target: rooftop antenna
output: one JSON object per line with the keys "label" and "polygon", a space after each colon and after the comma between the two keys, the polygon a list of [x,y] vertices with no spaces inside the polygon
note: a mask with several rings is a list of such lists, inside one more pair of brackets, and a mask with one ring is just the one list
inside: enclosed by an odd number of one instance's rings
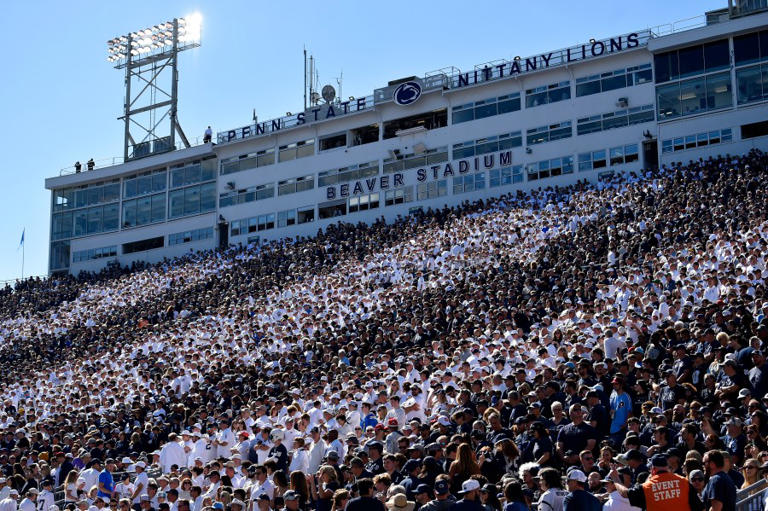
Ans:
{"label": "rooftop antenna", "polygon": [[[177,116],[178,88],[178,52],[200,46],[200,37],[202,17],[198,12],[182,18],[178,18],[107,40],[108,50],[107,61],[115,64],[115,69],[125,69],[125,82],[124,111],[120,119],[124,121],[124,160],[175,150],[177,133],[185,147],[191,147],[180,125]],[[166,121],[168,126],[168,132],[161,127]]]}
{"label": "rooftop antenna", "polygon": [[304,109],[306,112],[307,108],[307,52],[306,47],[305,45],[303,49],[304,65]]}
{"label": "rooftop antenna", "polygon": [[343,70],[341,70],[340,75],[340,76],[336,78],[337,85],[338,89],[338,98],[341,102],[343,97],[342,90],[343,74]]}

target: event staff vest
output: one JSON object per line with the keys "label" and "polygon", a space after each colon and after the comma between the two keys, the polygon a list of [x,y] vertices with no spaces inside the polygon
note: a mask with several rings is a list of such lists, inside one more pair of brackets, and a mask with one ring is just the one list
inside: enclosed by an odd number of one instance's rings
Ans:
{"label": "event staff vest", "polygon": [[686,478],[672,473],[666,472],[650,476],[642,486],[645,495],[646,507],[648,511],[683,511],[689,509],[689,484]]}

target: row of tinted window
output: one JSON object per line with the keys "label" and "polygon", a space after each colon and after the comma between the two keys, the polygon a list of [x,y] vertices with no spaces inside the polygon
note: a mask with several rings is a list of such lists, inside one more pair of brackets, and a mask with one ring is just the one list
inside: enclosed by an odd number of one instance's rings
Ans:
{"label": "row of tinted window", "polygon": [[78,210],[73,212],[57,213],[52,216],[51,239],[55,240],[113,231],[117,230],[119,221],[118,203],[101,206],[97,206]]}
{"label": "row of tinted window", "polygon": [[207,227],[193,230],[169,234],[168,239],[168,246],[187,243],[213,238],[213,227]]}
{"label": "row of tinted window", "polygon": [[728,39],[721,40],[663,53],[654,56],[654,64],[656,83],[660,83],[710,72],[726,69],[730,66],[729,48]]}
{"label": "row of tinted window", "polygon": [[243,155],[221,162],[221,168],[220,173],[223,175],[255,168],[275,164],[275,152],[274,148],[269,148],[255,153]]}
{"label": "row of tinted window", "polygon": [[489,185],[491,188],[519,183],[523,182],[522,165],[518,165],[510,167],[505,167],[489,170]]}
{"label": "row of tinted window", "polygon": [[566,100],[571,98],[570,82],[566,81],[526,90],[526,108],[530,108],[542,105]]}
{"label": "row of tinted window", "polygon": [[520,131],[497,135],[456,144],[452,146],[453,159],[465,158],[514,148],[522,146],[522,135]]}
{"label": "row of tinted window", "polygon": [[571,121],[565,121],[560,123],[534,128],[527,130],[527,145],[532,145],[568,138],[572,136],[572,125]]}
{"label": "row of tinted window", "polygon": [[650,63],[639,66],[636,66],[581,78],[576,80],[576,97],[580,97],[600,93],[650,82],[652,78],[651,64]]}
{"label": "row of tinted window", "polygon": [[215,179],[216,167],[216,159],[209,159],[201,162],[197,162],[193,164],[171,169],[171,188],[177,188],[212,180]]}
{"label": "row of tinted window", "polygon": [[327,186],[366,178],[378,175],[379,171],[378,161],[372,161],[353,165],[346,167],[324,171],[318,173],[318,186]]}
{"label": "row of tinted window", "polygon": [[528,164],[526,168],[529,181],[558,176],[564,174],[569,174],[573,172],[573,156],[564,156],[564,157],[541,161]]}
{"label": "row of tinted window", "polygon": [[216,194],[215,183],[207,183],[201,185],[193,186],[169,192],[169,218],[175,218],[183,216],[193,215],[212,211],[216,209]]}
{"label": "row of tinted window", "polygon": [[444,162],[448,160],[448,146],[444,146],[435,148],[428,149],[419,154],[411,153],[397,155],[397,156],[384,159],[383,170],[384,174],[402,171],[408,169],[427,165],[431,165]]}
{"label": "row of tinted window", "polygon": [[656,88],[658,112],[658,119],[662,120],[704,112],[732,106],[732,92],[730,73],[726,72],[655,87]]}
{"label": "row of tinted window", "polygon": [[734,59],[736,65],[744,65],[757,62],[763,60],[768,60],[768,30],[757,32],[740,36],[734,38]]}
{"label": "row of tinted window", "polygon": [[722,143],[732,141],[732,131],[730,127],[725,129],[708,131],[682,137],[678,137],[670,139],[666,139],[662,141],[662,153],[667,153],[681,151],[709,145],[716,145]]}
{"label": "row of tinted window", "polygon": [[278,196],[286,195],[303,191],[314,189],[314,175],[309,175],[300,177],[278,181]]}
{"label": "row of tinted window", "polygon": [[220,194],[219,205],[221,208],[271,198],[275,197],[275,187],[274,183],[269,183],[233,191]]}
{"label": "row of tinted window", "polygon": [[651,104],[593,116],[586,118],[577,119],[577,134],[580,135],[603,131],[610,129],[624,127],[631,125],[654,121],[654,106]]}
{"label": "row of tinted window", "polygon": [[73,209],[117,201],[120,197],[120,183],[116,181],[109,183],[102,183],[80,188],[71,188],[56,190],[53,193],[53,212]]}
{"label": "row of tinted window", "polygon": [[501,114],[517,111],[521,110],[520,92],[507,95],[457,106],[452,108],[452,123],[456,124],[469,121],[481,119]]}
{"label": "row of tinted window", "polygon": [[748,67],[737,69],[736,73],[737,93],[737,100],[739,104],[744,104],[768,99],[768,63],[764,63]]}
{"label": "row of tinted window", "polygon": [[90,260],[112,257],[117,256],[117,246],[109,246],[107,247],[103,247],[84,250],[74,252],[72,258],[72,263],[82,262]]}
{"label": "row of tinted window", "polygon": [[165,170],[150,172],[144,174],[131,177],[123,180],[123,198],[129,198],[161,191],[166,189],[167,174]]}
{"label": "row of tinted window", "polygon": [[122,224],[123,228],[129,228],[164,221],[166,216],[166,193],[161,193],[153,195],[130,200],[123,201],[122,208],[123,217]]}

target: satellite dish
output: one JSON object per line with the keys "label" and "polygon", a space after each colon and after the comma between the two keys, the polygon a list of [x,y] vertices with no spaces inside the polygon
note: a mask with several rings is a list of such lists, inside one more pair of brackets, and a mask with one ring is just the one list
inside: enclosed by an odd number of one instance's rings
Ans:
{"label": "satellite dish", "polygon": [[329,103],[335,99],[336,93],[335,88],[330,85],[325,85],[322,89],[321,93],[324,100],[328,103]]}

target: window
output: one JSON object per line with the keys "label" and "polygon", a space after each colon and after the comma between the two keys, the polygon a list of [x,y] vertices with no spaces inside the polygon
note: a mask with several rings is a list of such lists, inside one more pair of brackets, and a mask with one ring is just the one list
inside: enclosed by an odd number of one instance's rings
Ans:
{"label": "window", "polygon": [[75,188],[70,188],[60,189],[52,191],[52,208],[54,212],[66,211],[78,208],[119,201],[120,195],[120,183],[118,179],[107,183],[100,182]]}
{"label": "window", "polygon": [[754,138],[768,135],[768,120],[759,122],[741,125],[741,138],[744,139]]}
{"label": "window", "polygon": [[470,174],[453,178],[453,195],[480,190],[485,188],[485,172],[479,172],[474,174]]}
{"label": "window", "polygon": [[284,227],[288,226],[295,225],[297,220],[296,209],[289,209],[291,210],[279,211],[277,214],[277,227]]}
{"label": "window", "polygon": [[700,113],[705,111],[732,107],[730,72],[724,72],[678,82],[667,85],[657,87],[657,99],[659,120]]}
{"label": "window", "polygon": [[209,228],[204,228],[181,232],[177,233],[169,234],[168,239],[168,245],[170,246],[204,240],[213,238],[213,227],[207,227]]}
{"label": "window", "polygon": [[593,152],[581,153],[578,156],[578,168],[579,172],[587,171],[606,167],[607,163],[605,150],[591,151]]}
{"label": "window", "polygon": [[182,164],[172,167],[170,171],[170,188],[173,189],[213,180],[215,179],[216,166],[216,162],[215,158],[210,158],[205,160]]}
{"label": "window", "polygon": [[764,37],[768,34],[768,30],[761,33],[757,32],[740,36],[734,37],[733,41],[734,49],[734,59],[737,66],[759,62],[762,59],[768,58],[768,54],[765,53],[765,47],[761,53],[760,43],[761,35]]}
{"label": "window", "polygon": [[148,172],[124,179],[123,182],[123,198],[130,198],[166,190],[167,173],[164,169],[159,171]]}
{"label": "window", "polygon": [[736,70],[737,96],[738,104],[744,104],[768,99],[768,63]]}
{"label": "window", "polygon": [[379,141],[379,132],[380,130],[378,122],[370,125],[354,129],[350,131],[350,146],[355,146],[362,145]]}
{"label": "window", "polygon": [[617,70],[596,75],[579,78],[576,81],[576,97],[580,97],[613,90],[649,82],[652,78],[651,63],[641,65]]}
{"label": "window", "polygon": [[309,206],[301,208],[297,208],[297,223],[300,224],[313,222],[315,218],[315,213],[314,206]]}
{"label": "window", "polygon": [[566,81],[526,90],[526,108],[530,108],[542,105],[566,100],[571,98],[570,81]]}
{"label": "window", "polygon": [[[275,197],[275,187],[274,183],[269,183],[242,189],[236,190],[220,194],[220,208],[262,200]],[[173,216],[173,202],[171,203],[172,214]]]}
{"label": "window", "polygon": [[346,147],[347,143],[347,138],[346,133],[342,133],[319,138],[319,150],[323,151],[342,147]]}
{"label": "window", "polygon": [[470,157],[522,146],[522,136],[520,131],[516,131],[496,136],[492,136],[453,145],[453,158],[457,159]]}
{"label": "window", "polygon": [[383,139],[389,139],[398,136],[400,132],[419,128],[430,130],[441,128],[447,126],[447,109],[438,109],[430,112],[384,122],[384,130]]}
{"label": "window", "polygon": [[544,160],[539,162],[531,163],[526,166],[528,178],[528,181],[530,181],[552,177],[564,174],[569,174],[573,172],[573,156],[566,156],[561,158],[556,158],[549,160]]}
{"label": "window", "polygon": [[572,136],[571,121],[565,121],[560,123],[527,130],[527,145],[532,145],[567,138]]}
{"label": "window", "polygon": [[[702,45],[697,45],[659,54],[654,56],[654,67],[656,75],[656,83],[661,83],[726,69],[730,66],[729,47],[727,38]],[[738,38],[734,38],[735,45]]]}
{"label": "window", "polygon": [[398,172],[412,168],[446,162],[448,159],[448,146],[444,146],[435,148],[427,149],[418,154],[414,153],[398,154],[384,160],[383,170],[384,174]]}
{"label": "window", "polygon": [[260,231],[272,229],[275,227],[275,214],[272,213],[252,217],[233,221],[230,225],[230,236],[237,236]]}
{"label": "window", "polygon": [[169,192],[169,218],[174,218],[208,212],[214,210],[216,206],[215,183],[206,184],[189,187],[179,190]]}
{"label": "window", "polygon": [[314,187],[314,176],[311,175],[284,180],[278,182],[278,196],[290,194],[313,189]]}
{"label": "window", "polygon": [[521,108],[520,92],[510,94],[498,97],[457,106],[452,108],[452,124],[458,124],[464,122],[475,120],[510,112],[519,111]]}
{"label": "window", "polygon": [[421,201],[445,196],[447,195],[447,180],[441,180],[437,181],[433,181],[417,184],[417,200]]}
{"label": "window", "polygon": [[654,115],[653,104],[645,105],[589,117],[583,118],[577,120],[577,134],[582,135],[641,123],[654,121]]}
{"label": "window", "polygon": [[496,187],[508,185],[515,183],[519,183],[523,182],[522,165],[518,165],[511,167],[505,167],[489,170],[489,187],[493,188]]}
{"label": "window", "polygon": [[378,208],[379,206],[379,193],[373,193],[371,194],[367,194],[351,197],[349,200],[348,212],[350,213]]}
{"label": "window", "polygon": [[347,202],[346,198],[341,200],[331,201],[318,204],[318,215],[319,219],[325,219],[339,217],[347,214]]}
{"label": "window", "polygon": [[274,148],[270,148],[251,153],[242,155],[222,161],[220,172],[223,175],[255,168],[271,165],[275,163],[275,152]]}
{"label": "window", "polygon": [[389,190],[385,191],[385,206],[388,206],[412,202],[414,198],[413,191],[413,186],[405,186],[407,187],[398,188],[393,190]]}
{"label": "window", "polygon": [[709,131],[670,139],[662,140],[662,154],[670,153],[710,145],[714,145],[732,141],[732,128],[725,128],[727,129]]}
{"label": "window", "polygon": [[51,270],[69,268],[70,264],[70,243],[69,239],[64,241],[55,241],[50,244],[49,259],[49,266]]}
{"label": "window", "polygon": [[313,138],[308,140],[300,141],[285,145],[279,147],[279,161],[282,162],[314,155],[314,146],[315,142]]}
{"label": "window", "polygon": [[[164,221],[166,217],[166,193],[161,193],[153,195],[130,200],[124,200],[122,205],[123,217],[122,224],[123,228],[129,228]],[[179,190],[183,194],[185,190]]]}
{"label": "window", "polygon": [[324,171],[318,173],[318,186],[328,186],[366,178],[370,177],[377,176],[379,172],[379,166],[378,161],[370,161],[345,167]]}
{"label": "window", "polygon": [[77,251],[72,254],[72,262],[75,263],[104,258],[115,257],[117,256],[117,246],[110,246],[106,247],[103,247]]}
{"label": "window", "polygon": [[160,236],[123,244],[122,247],[122,255],[151,250],[164,247],[164,236]]}

